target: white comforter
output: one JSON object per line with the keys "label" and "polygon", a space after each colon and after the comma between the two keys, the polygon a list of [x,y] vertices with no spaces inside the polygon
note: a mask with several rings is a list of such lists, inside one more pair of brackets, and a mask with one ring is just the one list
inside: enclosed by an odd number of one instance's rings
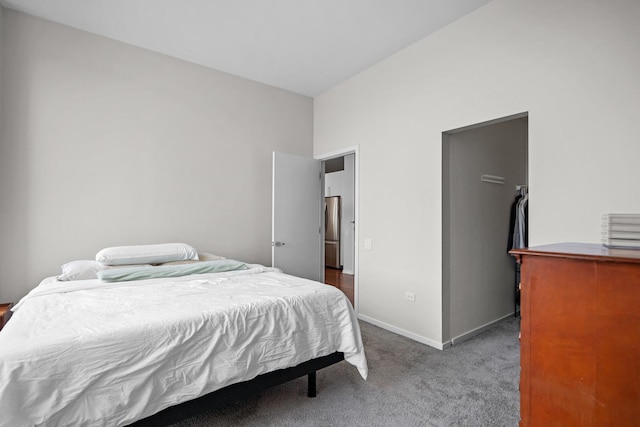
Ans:
{"label": "white comforter", "polygon": [[0,333],[0,426],[113,426],[131,423],[177,403],[195,398],[233,383],[247,380],[263,373],[296,365],[304,361],[338,351],[344,352],[346,360],[357,367],[363,378],[367,377],[367,365],[356,317],[346,297],[334,287],[283,274],[274,269],[253,265],[248,270],[198,275],[179,278],[113,283],[90,280],[70,282],[44,281],[20,302],[10,321]]}

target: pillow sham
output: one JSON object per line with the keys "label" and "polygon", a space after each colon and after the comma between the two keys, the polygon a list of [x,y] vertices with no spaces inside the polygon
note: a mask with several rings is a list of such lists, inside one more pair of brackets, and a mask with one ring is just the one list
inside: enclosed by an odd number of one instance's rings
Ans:
{"label": "pillow sham", "polygon": [[210,273],[240,270],[244,270],[248,268],[246,264],[238,261],[230,260],[217,260],[213,261],[198,262],[190,264],[141,267],[129,267],[125,266],[118,268],[109,269],[98,272],[98,278],[104,281],[111,282],[115,282],[152,279],[159,278],[166,278],[179,277],[188,275]]}
{"label": "pillow sham", "polygon": [[96,254],[96,261],[108,265],[154,264],[159,264],[167,262],[186,260],[198,260],[198,252],[192,247],[183,243],[168,243],[161,244],[126,246],[104,248]]}
{"label": "pillow sham", "polygon": [[[66,281],[98,279],[97,272],[116,267],[103,264],[93,260],[75,260],[61,266],[62,274],[56,277],[58,281]],[[150,264],[141,264],[137,266],[150,266]]]}

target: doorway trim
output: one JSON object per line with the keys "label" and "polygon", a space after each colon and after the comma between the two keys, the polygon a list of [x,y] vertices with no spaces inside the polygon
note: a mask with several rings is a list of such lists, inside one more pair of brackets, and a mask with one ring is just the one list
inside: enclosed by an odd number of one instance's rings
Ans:
{"label": "doorway trim", "polygon": [[[339,157],[343,157],[350,154],[354,154],[354,218],[355,222],[354,239],[354,308],[357,316],[359,312],[359,225],[359,196],[359,145],[352,146],[322,154],[314,155],[314,159],[324,162],[324,161]],[[323,170],[323,176],[324,174],[324,167]]]}

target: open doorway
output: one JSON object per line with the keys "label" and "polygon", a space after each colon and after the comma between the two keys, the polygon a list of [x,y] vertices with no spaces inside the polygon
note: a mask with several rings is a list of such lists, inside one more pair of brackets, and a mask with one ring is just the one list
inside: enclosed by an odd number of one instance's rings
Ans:
{"label": "open doorway", "polygon": [[520,188],[528,186],[528,113],[523,113],[448,131],[443,133],[443,242],[443,340],[452,343],[471,337],[506,317],[513,316],[517,286],[515,261],[508,253],[512,205]]}
{"label": "open doorway", "polygon": [[324,193],[325,239],[324,253],[325,283],[332,285],[343,291],[355,307],[356,303],[356,174],[356,155],[354,152],[323,159],[324,181]]}

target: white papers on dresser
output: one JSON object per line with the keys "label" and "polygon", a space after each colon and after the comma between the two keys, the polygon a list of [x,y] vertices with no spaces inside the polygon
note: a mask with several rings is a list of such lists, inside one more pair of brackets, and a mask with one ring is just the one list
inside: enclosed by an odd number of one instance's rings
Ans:
{"label": "white papers on dresser", "polygon": [[602,242],[605,246],[613,248],[640,249],[640,214],[606,214],[602,216]]}

